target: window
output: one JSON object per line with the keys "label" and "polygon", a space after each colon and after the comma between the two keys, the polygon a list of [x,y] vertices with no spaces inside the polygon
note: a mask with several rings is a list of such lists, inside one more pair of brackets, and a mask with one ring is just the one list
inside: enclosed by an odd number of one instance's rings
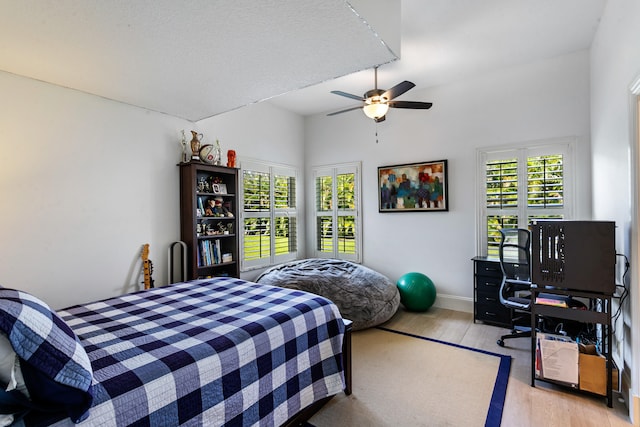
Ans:
{"label": "window", "polygon": [[559,143],[497,150],[483,150],[479,152],[480,163],[478,168],[480,176],[478,181],[482,183],[480,202],[480,227],[479,252],[491,257],[497,257],[500,240],[499,230],[503,228],[528,228],[532,221],[538,219],[571,219],[572,196],[572,181],[570,172],[572,161],[573,142],[560,140]]}
{"label": "window", "polygon": [[361,262],[361,245],[362,239],[360,213],[360,164],[344,164],[314,168],[315,194],[315,257],[343,259],[355,262]]}
{"label": "window", "polygon": [[265,267],[296,259],[297,255],[297,225],[296,168],[250,161],[242,163],[242,198],[241,202],[243,231],[242,235],[242,270]]}

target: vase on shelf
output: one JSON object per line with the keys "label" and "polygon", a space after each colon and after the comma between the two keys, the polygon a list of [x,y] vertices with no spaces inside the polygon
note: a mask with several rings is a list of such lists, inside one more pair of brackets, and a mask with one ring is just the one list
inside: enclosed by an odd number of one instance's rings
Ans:
{"label": "vase on shelf", "polygon": [[236,154],[235,150],[228,150],[227,155],[227,167],[234,168],[235,168],[236,162]]}
{"label": "vase on shelf", "polygon": [[202,134],[192,130],[191,132],[192,134],[192,139],[190,143],[192,155],[190,159],[199,161],[200,159],[199,153],[201,145],[201,140],[203,136]]}

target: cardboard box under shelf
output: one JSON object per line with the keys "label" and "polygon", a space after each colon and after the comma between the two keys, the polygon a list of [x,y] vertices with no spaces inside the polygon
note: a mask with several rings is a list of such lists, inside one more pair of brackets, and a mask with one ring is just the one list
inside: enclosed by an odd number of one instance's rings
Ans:
{"label": "cardboard box under shelf", "polygon": [[[579,389],[604,396],[606,395],[606,358],[599,355],[592,355],[581,353],[579,355]],[[612,367],[612,390],[618,390],[618,370],[614,363]]]}

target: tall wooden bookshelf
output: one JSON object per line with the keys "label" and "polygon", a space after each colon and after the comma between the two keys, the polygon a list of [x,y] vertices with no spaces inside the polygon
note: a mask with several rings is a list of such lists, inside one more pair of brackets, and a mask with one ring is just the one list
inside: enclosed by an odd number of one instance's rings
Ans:
{"label": "tall wooden bookshelf", "polygon": [[238,181],[238,169],[195,162],[180,163],[180,193],[181,239],[187,246],[187,280],[219,276],[239,277],[239,266]]}

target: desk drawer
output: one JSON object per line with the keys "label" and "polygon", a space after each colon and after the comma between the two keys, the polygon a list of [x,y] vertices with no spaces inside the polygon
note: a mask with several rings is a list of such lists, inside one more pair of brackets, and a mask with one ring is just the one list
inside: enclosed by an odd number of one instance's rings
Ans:
{"label": "desk drawer", "polygon": [[479,299],[476,304],[476,320],[500,324],[510,327],[511,321],[511,310],[503,306],[498,301],[498,303],[486,301],[482,301]]}
{"label": "desk drawer", "polygon": [[496,306],[503,307],[499,300],[499,296],[498,293],[482,293],[478,292],[476,296],[476,304],[492,305]]}
{"label": "desk drawer", "polygon": [[502,277],[502,273],[499,262],[485,261],[476,261],[476,275],[483,276]]}
{"label": "desk drawer", "polygon": [[475,278],[476,285],[476,289],[478,293],[486,293],[493,294],[497,295],[500,289],[502,281],[502,274],[498,277],[495,276],[479,275]]}

